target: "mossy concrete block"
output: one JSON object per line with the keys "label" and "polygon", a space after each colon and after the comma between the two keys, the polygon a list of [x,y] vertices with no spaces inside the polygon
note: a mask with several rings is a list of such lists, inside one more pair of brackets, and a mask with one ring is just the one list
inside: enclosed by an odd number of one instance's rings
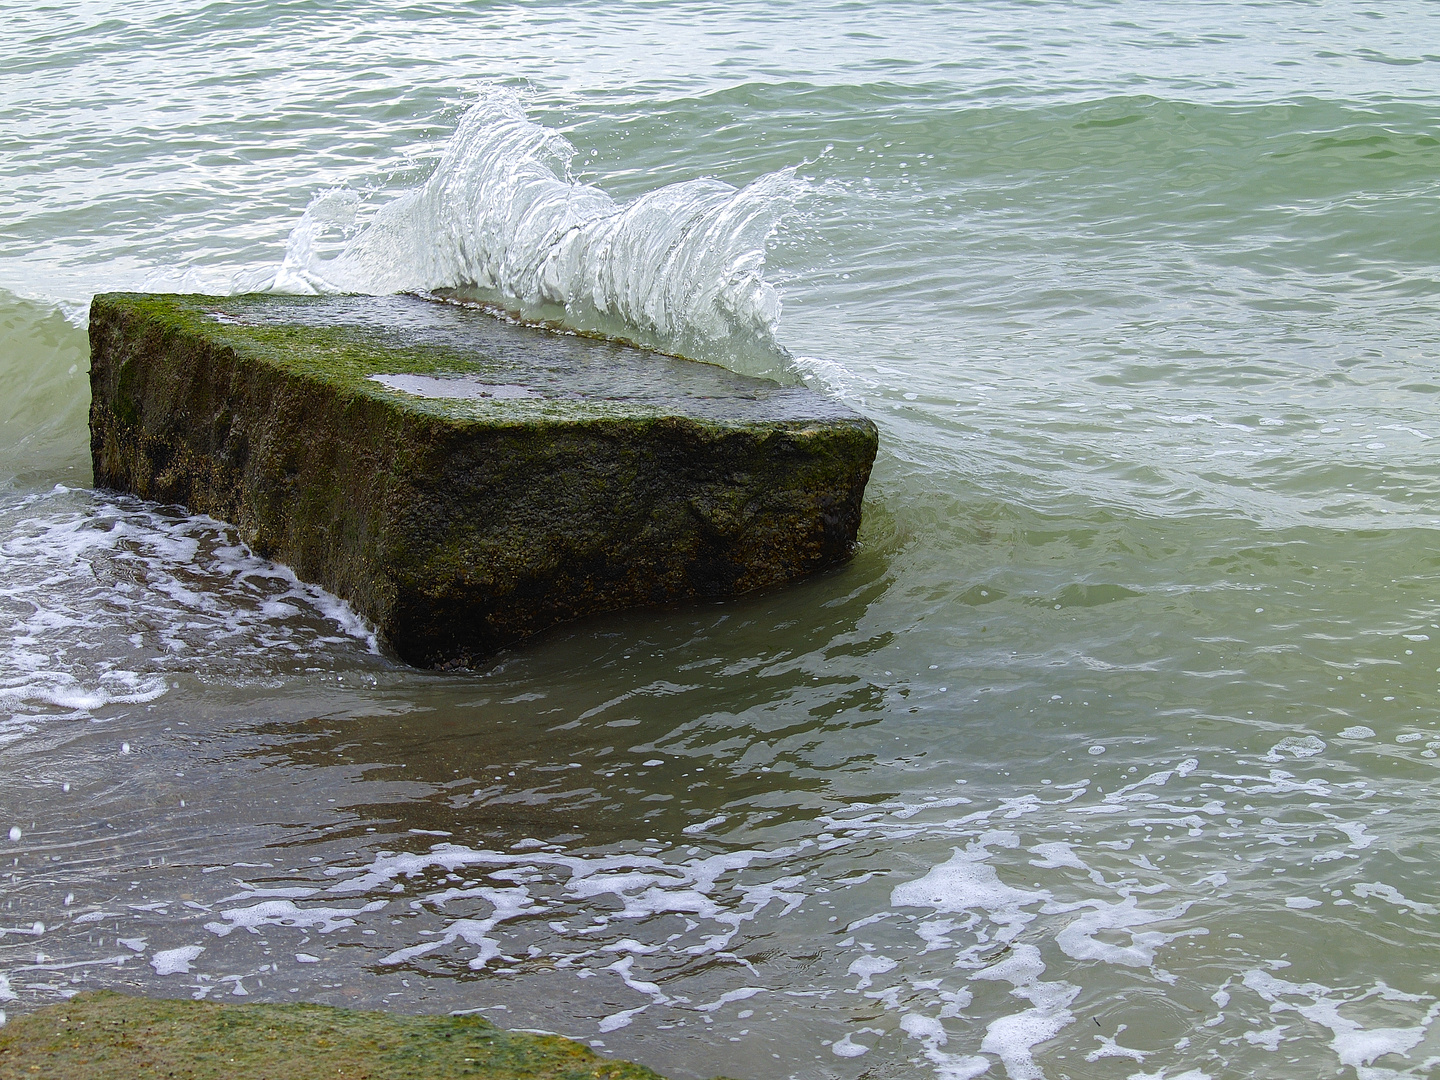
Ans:
{"label": "mossy concrete block", "polygon": [[97,296],[91,305],[91,441],[96,483],[229,520],[253,549],[351,602],[406,661],[426,667],[471,663],[564,621],[590,614],[688,597],[726,597],[799,578],[845,559],[853,546],[878,435],[872,422],[823,395],[615,343],[512,325],[479,311],[415,297],[230,297],[112,294]]}
{"label": "mossy concrete block", "polygon": [[85,993],[0,1026],[0,1080],[134,1080],[152,1076],[188,1080],[236,1080],[240,1078],[299,1080],[419,1080],[664,1080],[649,1068],[599,1056],[579,1043],[560,1037],[505,1031],[476,1016],[405,1016],[296,1003],[233,1005],[206,1002],[145,999],[105,991]]}

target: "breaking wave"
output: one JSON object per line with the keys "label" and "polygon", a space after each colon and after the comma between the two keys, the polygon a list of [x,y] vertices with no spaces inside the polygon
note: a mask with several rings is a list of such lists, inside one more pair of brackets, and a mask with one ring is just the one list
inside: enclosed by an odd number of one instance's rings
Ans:
{"label": "breaking wave", "polygon": [[[712,178],[670,184],[622,205],[595,186],[572,180],[569,166],[576,151],[562,135],[528,119],[518,96],[494,88],[465,114],[429,180],[370,211],[361,195],[343,187],[315,197],[290,235],[285,259],[272,287],[278,291],[373,293],[443,291],[501,308],[526,321],[558,322],[572,329],[631,340],[654,348],[772,377],[789,370],[789,358],[774,336],[781,308],[777,290],[763,278],[767,243],[806,187],[791,168],[764,175],[741,189]],[[338,251],[325,256],[337,229],[343,238]]]}

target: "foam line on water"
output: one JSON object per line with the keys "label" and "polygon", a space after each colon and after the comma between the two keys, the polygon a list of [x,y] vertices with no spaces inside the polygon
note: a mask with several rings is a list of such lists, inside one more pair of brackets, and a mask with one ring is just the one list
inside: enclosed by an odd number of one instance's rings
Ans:
{"label": "foam line on water", "polygon": [[[172,671],[234,678],[271,677],[277,655],[304,662],[343,644],[372,655],[378,648],[373,630],[347,605],[319,587],[300,582],[288,568],[261,558],[240,543],[229,526],[210,518],[171,513],[135,498],[59,487],[0,505],[0,559],[8,569],[0,585],[0,623],[13,643],[0,660],[0,743],[22,736],[41,714],[89,718],[110,707],[151,703],[169,691]],[[83,645],[98,638],[129,645],[103,653]]]}
{"label": "foam line on water", "polygon": [[[1091,1063],[1112,1057],[1143,1068],[1142,1076],[1205,1076],[1194,1043],[1222,1038],[1270,1051],[1321,1053],[1367,1080],[1425,1074],[1420,1051],[1440,1011],[1427,986],[1389,986],[1367,969],[1337,987],[1294,969],[1277,937],[1309,928],[1318,917],[1337,935],[1393,932],[1397,917],[1419,929],[1435,907],[1415,895],[1379,853],[1393,839],[1389,799],[1332,773],[1320,755],[1294,763],[1306,776],[1259,761],[1190,757],[1135,770],[1110,794],[1082,779],[1021,796],[858,803],[818,816],[794,838],[727,851],[656,844],[637,850],[569,850],[555,842],[523,841],[507,850],[423,840],[423,829],[376,842],[392,844],[253,880],[253,864],[231,864],[242,876],[176,906],[142,893],[123,916],[107,909],[105,892],[28,930],[16,912],[23,941],[0,941],[0,965],[22,1005],[146,968],[202,998],[220,991],[244,997],[283,973],[291,986],[336,966],[358,942],[371,949],[368,979],[522,976],[534,964],[554,978],[597,979],[606,1007],[570,1021],[577,1033],[621,1038],[690,1022],[737,1026],[755,1009],[785,1008],[828,1063],[900,1053],[943,1080],[993,1073],[1036,1080],[1063,1047]],[[1092,1032],[1080,995],[1106,983],[1106,968],[1134,984],[1187,1001],[1192,1019],[1169,1048],[1123,1024]],[[1273,909],[1277,940],[1235,944],[1219,902],[1234,889]],[[825,941],[803,992],[791,990],[765,951],[787,933]],[[843,888],[849,921],[820,923],[836,895]],[[110,941],[129,949],[148,956],[112,955]],[[271,945],[296,961],[278,967]],[[69,981],[34,982],[48,971]],[[1344,859],[1338,878],[1325,867]]]}
{"label": "foam line on water", "polygon": [[[767,244],[807,187],[792,167],[764,175],[739,188],[716,178],[698,178],[668,185],[621,204],[597,187],[571,178],[570,164],[576,150],[562,135],[529,119],[520,98],[505,89],[489,88],[463,117],[430,178],[373,209],[353,189],[332,189],[315,198],[292,231],[273,289],[306,293],[462,290],[472,298],[497,302],[523,318],[558,319],[574,329],[597,332],[765,376],[790,372],[789,357],[775,340],[781,299],[764,275]],[[331,238],[336,231],[346,236],[336,252]]]}

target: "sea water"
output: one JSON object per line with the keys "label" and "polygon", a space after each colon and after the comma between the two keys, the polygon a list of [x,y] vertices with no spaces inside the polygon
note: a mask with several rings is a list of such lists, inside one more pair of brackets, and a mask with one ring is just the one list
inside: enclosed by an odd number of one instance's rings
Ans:
{"label": "sea water", "polygon": [[[476,1011],[505,1026],[557,1031],[678,1078],[1029,1078],[1423,1077],[1440,1066],[1440,872],[1436,841],[1440,666],[1440,8],[1424,3],[574,3],[201,2],[45,5],[19,0],[0,24],[0,1008],[12,1016],[92,987],[229,1001],[303,1000],[421,1012]],[[568,625],[467,675],[407,670],[342,603],[246,549],[226,524],[91,487],[87,434],[87,299],[111,290],[432,292],[816,386],[876,420],[882,442],[854,561],[796,586],[727,603],[678,605]]]}

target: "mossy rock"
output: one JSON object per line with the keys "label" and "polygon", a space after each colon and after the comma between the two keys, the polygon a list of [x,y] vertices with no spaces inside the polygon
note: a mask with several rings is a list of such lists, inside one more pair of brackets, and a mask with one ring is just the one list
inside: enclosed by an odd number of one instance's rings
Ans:
{"label": "mossy rock", "polygon": [[424,666],[468,664],[564,621],[599,612],[692,597],[726,597],[787,582],[842,561],[851,552],[878,439],[874,423],[821,394],[618,344],[509,324],[483,312],[415,297],[229,297],[109,294],[91,303],[91,440],[96,482],[230,521],[249,545],[352,603],[406,661]]}
{"label": "mossy rock", "polygon": [[154,1000],[103,991],[88,993],[13,1020],[0,1029],[0,1080],[33,1080],[37,1077],[71,1080],[134,1080],[152,1077],[180,1080],[449,1080],[664,1080],[647,1067],[601,1057],[582,1044],[560,1037],[505,1031],[476,1016],[407,1016],[298,1003],[235,1005],[183,1000]]}

